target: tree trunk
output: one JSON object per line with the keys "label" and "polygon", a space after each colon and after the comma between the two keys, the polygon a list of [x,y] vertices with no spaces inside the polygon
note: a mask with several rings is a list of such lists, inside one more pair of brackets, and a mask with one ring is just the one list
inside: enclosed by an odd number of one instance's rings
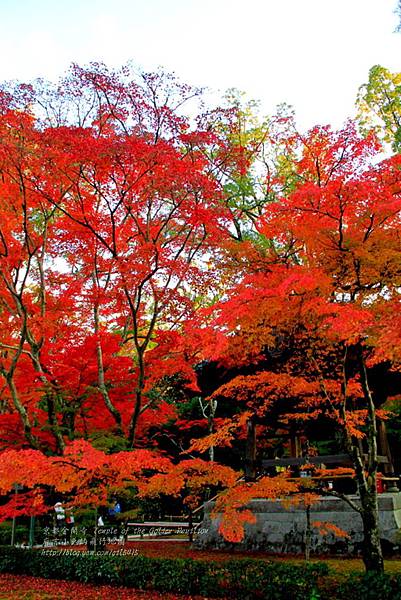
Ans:
{"label": "tree trunk", "polygon": [[12,375],[3,372],[4,377],[5,377],[10,391],[14,406],[19,414],[20,418],[22,422],[24,431],[24,435],[30,446],[35,449],[39,449],[40,446],[38,441],[35,437],[32,432],[32,427],[27,410],[20,400],[18,394]]}
{"label": "tree trunk", "polygon": [[378,503],[376,490],[371,489],[360,492],[361,498],[361,515],[363,523],[364,537],[362,552],[362,557],[366,571],[374,571],[380,573],[384,572],[384,565],[380,537],[378,518]]}
{"label": "tree trunk", "polygon": [[49,424],[51,432],[52,432],[56,442],[56,450],[58,454],[62,454],[65,447],[65,444],[62,432],[61,432],[57,417],[56,404],[53,391],[47,382],[46,385],[48,388],[45,393],[45,398],[47,407],[48,419]]}
{"label": "tree trunk", "polygon": [[363,559],[367,571],[384,572],[384,566],[380,538],[378,515],[377,478],[378,457],[377,456],[377,437],[378,435],[376,411],[373,399],[369,386],[366,366],[362,346],[359,349],[359,368],[361,384],[367,408],[367,417],[366,421],[367,427],[368,458],[367,471],[367,476],[364,472],[364,484],[359,488],[362,512],[361,512],[364,530]]}
{"label": "tree trunk", "polygon": [[378,459],[377,454],[377,420],[376,411],[369,385],[366,367],[363,353],[363,349],[360,345],[357,349],[358,355],[360,380],[367,411],[366,426],[367,462],[364,461],[361,447],[360,438],[353,437],[348,431],[346,406],[347,400],[347,381],[346,372],[347,350],[344,357],[343,404],[340,410],[340,415],[344,425],[343,431],[345,448],[353,460],[360,502],[359,512],[362,518],[364,537],[362,547],[362,557],[366,571],[373,571],[379,573],[384,572],[384,565],[380,538],[377,487],[376,488]]}
{"label": "tree trunk", "polygon": [[135,403],[134,410],[132,414],[128,434],[128,446],[131,448],[135,445],[135,435],[139,417],[141,413],[142,401],[142,388],[137,388],[135,395]]}
{"label": "tree trunk", "polygon": [[99,308],[97,304],[94,305],[94,321],[95,333],[97,338],[96,343],[96,352],[98,372],[98,388],[104,400],[106,407],[114,419],[116,424],[116,433],[121,436],[123,435],[121,414],[112,402],[106,386],[103,359],[102,347],[100,338],[99,313]]}

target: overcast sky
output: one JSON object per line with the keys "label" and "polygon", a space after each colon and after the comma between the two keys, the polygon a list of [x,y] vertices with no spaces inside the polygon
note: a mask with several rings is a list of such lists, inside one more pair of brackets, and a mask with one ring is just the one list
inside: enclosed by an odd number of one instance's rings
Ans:
{"label": "overcast sky", "polygon": [[149,71],[160,65],[175,73],[186,82],[222,90],[233,87],[246,91],[250,97],[261,100],[264,112],[271,113],[277,103],[284,102],[294,105],[300,126],[307,127],[317,123],[332,123],[338,126],[348,116],[352,116],[357,88],[367,80],[369,68],[375,64],[381,64],[394,71],[401,71],[401,34],[393,33],[398,20],[393,11],[397,0],[252,0],[0,0],[0,79],[28,80],[38,76],[55,79],[63,73],[71,62],[85,64],[92,60],[101,60],[111,66],[119,66],[130,60]]}

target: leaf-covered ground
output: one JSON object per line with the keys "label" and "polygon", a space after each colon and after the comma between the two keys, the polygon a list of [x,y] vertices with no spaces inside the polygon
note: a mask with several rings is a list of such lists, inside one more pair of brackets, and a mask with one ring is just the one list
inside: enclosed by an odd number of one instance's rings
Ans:
{"label": "leaf-covered ground", "polygon": [[114,587],[106,585],[94,585],[68,581],[58,580],[51,580],[26,576],[6,574],[0,574],[0,600],[114,600],[201,600],[205,597],[195,596],[187,596],[164,593],[160,594],[154,591],[147,592],[134,590],[121,587]]}
{"label": "leaf-covered ground", "polygon": [[[231,552],[219,550],[197,550],[192,548],[189,542],[144,541],[142,542],[129,542],[125,544],[124,548],[133,548],[137,549],[139,554],[144,556],[164,558],[190,558],[200,560],[228,560],[238,558],[253,558],[278,561],[290,561],[294,564],[301,564],[305,561],[299,556],[284,555],[280,556],[261,552],[255,552],[235,551]],[[356,558],[346,558],[342,557],[330,558],[316,556],[312,556],[312,561],[322,561],[327,563],[329,567],[338,571],[346,573],[353,571],[364,571],[363,560]],[[401,558],[397,557],[385,561],[385,567],[388,572],[401,572]],[[110,550],[114,547],[109,546]]]}
{"label": "leaf-covered ground", "polygon": [[[51,580],[26,576],[6,574],[0,574],[0,600],[72,600],[135,600],[202,600],[204,597],[142,591],[121,587],[116,587],[105,585],[95,585],[59,580]],[[170,558],[191,558],[201,560],[227,560],[235,558],[255,558],[279,561],[284,561],[295,564],[303,564],[302,557],[277,556],[261,552],[253,552],[201,551],[192,549],[188,542],[129,542],[124,548],[137,548],[140,555]],[[363,571],[363,562],[359,559],[314,557],[313,560],[324,560],[337,574],[327,578],[326,587],[335,590],[338,581],[353,571]],[[394,558],[385,562],[387,572],[401,572],[401,558]]]}

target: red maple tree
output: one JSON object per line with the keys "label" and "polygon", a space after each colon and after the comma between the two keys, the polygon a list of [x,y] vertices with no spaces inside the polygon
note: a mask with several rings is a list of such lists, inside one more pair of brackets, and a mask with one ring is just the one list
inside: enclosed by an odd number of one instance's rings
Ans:
{"label": "red maple tree", "polygon": [[[208,356],[229,368],[243,369],[244,374],[233,378],[214,392],[212,398],[229,400],[245,414],[249,423],[262,423],[269,430],[295,424],[297,428],[330,419],[333,429],[341,435],[343,448],[352,459],[358,488],[359,504],[345,498],[362,516],[365,538],[363,559],[368,570],[383,570],[383,563],[379,538],[376,481],[378,462],[377,437],[380,420],[385,418],[385,412],[380,409],[383,399],[375,390],[371,381],[371,369],[379,364],[390,373],[399,370],[397,326],[400,302],[400,253],[399,234],[401,207],[401,160],[398,155],[377,163],[378,145],[373,137],[361,139],[351,122],[342,130],[334,133],[327,127],[313,129],[297,142],[299,146],[292,173],[293,191],[268,206],[256,225],[260,234],[272,242],[254,247],[250,254],[246,245],[242,253],[243,272],[239,282],[215,308],[215,319],[210,325],[218,340]],[[204,451],[208,445],[233,443],[244,424],[238,415],[223,430],[193,444],[192,449]],[[244,499],[250,499],[263,483],[246,485]],[[242,504],[237,493],[235,503],[238,508]]]}

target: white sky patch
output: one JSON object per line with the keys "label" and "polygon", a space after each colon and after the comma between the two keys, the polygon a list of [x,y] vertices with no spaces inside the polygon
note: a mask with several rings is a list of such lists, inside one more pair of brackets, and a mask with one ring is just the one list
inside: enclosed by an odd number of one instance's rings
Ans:
{"label": "white sky patch", "polygon": [[111,66],[119,66],[129,60],[150,71],[160,65],[175,73],[186,82],[222,90],[235,86],[262,102],[263,112],[272,113],[276,104],[284,102],[294,105],[300,126],[306,128],[318,123],[333,123],[336,127],[353,114],[355,97],[359,86],[367,80],[369,68],[378,63],[394,71],[401,71],[401,34],[393,33],[398,20],[394,12],[396,0],[306,0],[145,0],[24,0],[0,0],[0,51],[3,59],[0,65],[0,79],[15,79],[28,80],[38,76],[55,79],[64,72],[72,61],[84,64],[92,60],[100,60]]}

